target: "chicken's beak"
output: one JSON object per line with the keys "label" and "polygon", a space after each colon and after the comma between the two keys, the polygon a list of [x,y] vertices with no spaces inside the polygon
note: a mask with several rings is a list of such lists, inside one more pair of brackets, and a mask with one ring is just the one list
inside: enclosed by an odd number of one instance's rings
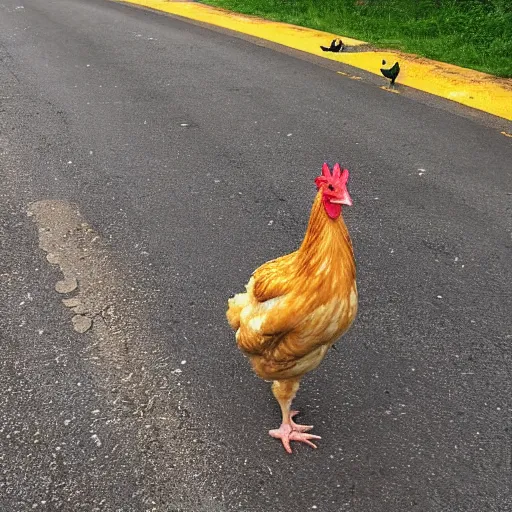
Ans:
{"label": "chicken's beak", "polygon": [[352,206],[353,202],[347,190],[341,198],[336,198],[330,199],[330,203],[336,204]]}

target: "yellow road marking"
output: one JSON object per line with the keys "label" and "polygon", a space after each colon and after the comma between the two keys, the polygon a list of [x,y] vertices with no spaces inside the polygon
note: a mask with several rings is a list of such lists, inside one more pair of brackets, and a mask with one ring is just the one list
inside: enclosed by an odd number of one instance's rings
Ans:
{"label": "yellow road marking", "polygon": [[391,88],[388,86],[381,86],[380,89],[396,94],[400,94],[400,92],[398,90]]}
{"label": "yellow road marking", "polygon": [[[221,9],[191,2],[160,0],[121,0],[127,3],[131,3],[232,30],[355,67],[379,75],[383,58],[390,66],[399,60],[401,69],[397,82],[404,85],[478,109],[512,121],[512,80],[498,78],[484,73],[399,52],[382,51],[350,52],[334,53],[321,51],[320,45],[329,45],[331,41],[339,35],[235,13]],[[360,46],[367,43],[342,36],[343,42],[349,46]]]}

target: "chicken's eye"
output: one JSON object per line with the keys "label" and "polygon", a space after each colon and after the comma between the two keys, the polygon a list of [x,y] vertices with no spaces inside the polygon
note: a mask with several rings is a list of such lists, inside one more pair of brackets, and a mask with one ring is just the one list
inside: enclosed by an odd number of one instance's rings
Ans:
{"label": "chicken's eye", "polygon": [[332,184],[330,184],[329,183],[328,188],[330,191],[334,191],[334,188]]}

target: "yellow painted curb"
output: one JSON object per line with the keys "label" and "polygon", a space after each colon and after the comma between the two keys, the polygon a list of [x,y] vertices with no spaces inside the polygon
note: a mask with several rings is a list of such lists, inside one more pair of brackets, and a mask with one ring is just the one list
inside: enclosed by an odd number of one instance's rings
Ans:
{"label": "yellow painted curb", "polygon": [[[484,73],[399,52],[375,51],[344,53],[322,52],[320,45],[329,45],[331,40],[338,36],[334,34],[244,15],[192,2],[161,0],[122,0],[123,2],[135,4],[239,32],[342,63],[379,75],[382,59],[386,60],[389,66],[399,60],[401,69],[397,82],[404,85],[469,106],[512,121],[512,80],[498,78]],[[362,41],[343,37],[343,42],[349,46],[358,46],[366,44]]]}

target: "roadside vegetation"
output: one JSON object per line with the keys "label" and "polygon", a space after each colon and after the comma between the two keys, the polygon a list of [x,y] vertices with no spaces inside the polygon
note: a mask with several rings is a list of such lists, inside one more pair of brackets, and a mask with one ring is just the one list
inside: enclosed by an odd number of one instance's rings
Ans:
{"label": "roadside vegetation", "polygon": [[410,53],[508,78],[512,78],[512,0],[205,0],[204,3],[243,13],[317,29],[366,41],[377,47],[401,50]]}

